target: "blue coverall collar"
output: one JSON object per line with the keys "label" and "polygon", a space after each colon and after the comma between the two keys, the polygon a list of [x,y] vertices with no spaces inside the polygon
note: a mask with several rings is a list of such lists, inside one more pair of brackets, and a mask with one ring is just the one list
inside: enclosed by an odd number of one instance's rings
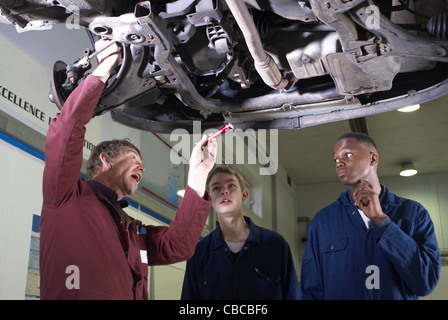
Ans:
{"label": "blue coverall collar", "polygon": [[[250,230],[249,235],[245,243],[254,242],[258,244],[261,242],[261,231],[258,226],[255,225],[249,217],[245,216],[244,217],[245,221],[250,224]],[[221,229],[218,225],[214,231],[212,233],[212,249],[214,250],[222,246],[225,246],[226,244],[223,237]]]}

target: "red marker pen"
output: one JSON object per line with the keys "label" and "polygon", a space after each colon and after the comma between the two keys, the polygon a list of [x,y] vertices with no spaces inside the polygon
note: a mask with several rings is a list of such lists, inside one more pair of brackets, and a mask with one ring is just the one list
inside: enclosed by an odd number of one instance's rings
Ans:
{"label": "red marker pen", "polygon": [[[234,127],[231,123],[227,123],[220,129],[209,137],[211,138],[215,138],[217,137],[225,131],[231,129],[235,128]],[[203,150],[208,143],[206,142],[202,148]],[[197,144],[198,143],[195,143],[195,147]]]}
{"label": "red marker pen", "polygon": [[209,137],[211,138],[215,138],[217,137],[224,132],[229,129],[233,129],[235,127],[230,123],[225,124],[220,130],[219,130]]}

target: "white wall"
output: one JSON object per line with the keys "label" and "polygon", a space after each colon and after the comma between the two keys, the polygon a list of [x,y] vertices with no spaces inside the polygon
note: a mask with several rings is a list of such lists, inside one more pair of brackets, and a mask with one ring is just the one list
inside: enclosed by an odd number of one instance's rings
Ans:
{"label": "white wall", "polygon": [[275,176],[275,189],[276,201],[273,207],[273,210],[276,215],[276,221],[277,231],[284,236],[290,247],[298,276],[300,275],[299,261],[302,257],[300,247],[300,243],[298,240],[298,230],[299,226],[297,222],[298,201],[296,194],[297,193],[295,184],[292,181],[288,184],[287,172],[280,166],[279,170]]}
{"label": "white wall", "polygon": [[44,164],[42,160],[38,159],[0,139],[0,201],[1,205],[0,212],[0,299],[23,299],[25,295],[28,262],[30,250],[31,230],[33,214],[40,215],[40,209],[42,205],[41,195],[43,170]]}

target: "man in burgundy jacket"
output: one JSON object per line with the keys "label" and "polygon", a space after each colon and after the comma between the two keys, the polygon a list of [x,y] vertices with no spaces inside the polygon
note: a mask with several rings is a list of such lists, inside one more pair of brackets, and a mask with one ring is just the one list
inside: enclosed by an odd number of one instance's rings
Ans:
{"label": "man in burgundy jacket", "polygon": [[[69,96],[60,113],[51,123],[47,134],[43,183],[43,205],[41,219],[41,232],[40,253],[41,299],[148,299],[147,281],[148,265],[170,264],[188,259],[193,255],[195,247],[208,215],[211,204],[211,197],[205,190],[205,181],[216,159],[216,139],[204,137],[192,151],[186,193],[169,227],[159,226],[144,226],[141,222],[130,217],[120,207],[121,199],[134,193],[145,169],[138,149],[127,148],[115,157],[100,153],[101,166],[93,177],[86,181],[80,177],[85,126],[90,120],[110,73],[119,63],[121,56],[119,46],[113,45],[98,55],[100,65]],[[207,144],[208,155],[204,158],[202,150]]]}

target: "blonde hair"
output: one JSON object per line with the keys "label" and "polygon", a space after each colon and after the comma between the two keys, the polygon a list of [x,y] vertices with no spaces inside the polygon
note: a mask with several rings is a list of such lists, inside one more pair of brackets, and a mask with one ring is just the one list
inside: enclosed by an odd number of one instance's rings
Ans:
{"label": "blonde hair", "polygon": [[225,165],[222,166],[218,166],[212,169],[208,176],[206,183],[206,187],[207,191],[210,191],[209,184],[214,175],[218,174],[219,173],[224,173],[235,176],[237,179],[239,183],[242,190],[246,190],[245,179],[242,174],[241,174],[236,170],[229,166]]}

